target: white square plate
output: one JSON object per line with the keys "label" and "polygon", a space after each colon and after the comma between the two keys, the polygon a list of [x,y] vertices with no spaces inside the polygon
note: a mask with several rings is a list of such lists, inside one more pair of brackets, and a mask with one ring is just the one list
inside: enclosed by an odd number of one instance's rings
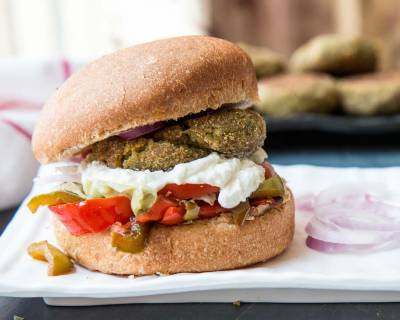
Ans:
{"label": "white square plate", "polygon": [[[27,246],[32,242],[46,239],[55,244],[49,221],[49,216],[43,211],[33,215],[22,205],[0,239],[0,295],[22,297],[44,297],[47,303],[55,305],[87,305],[142,302],[232,302],[236,300],[256,302],[301,302],[400,301],[400,249],[362,254],[325,254],[314,251],[306,247],[304,226],[309,218],[306,213],[296,212],[296,231],[293,243],[284,254],[266,263],[238,270],[202,273],[197,274],[185,273],[168,276],[147,276],[133,278],[106,275],[77,267],[75,273],[66,276],[50,277],[46,276],[47,268],[45,264],[31,259],[26,252]],[[400,167],[388,168],[332,168],[297,165],[295,166],[276,166],[277,171],[287,180],[296,197],[308,192],[317,192],[337,182],[354,181],[361,183],[368,181],[378,181],[386,183],[390,189],[400,189]],[[41,191],[35,187],[33,193]]]}

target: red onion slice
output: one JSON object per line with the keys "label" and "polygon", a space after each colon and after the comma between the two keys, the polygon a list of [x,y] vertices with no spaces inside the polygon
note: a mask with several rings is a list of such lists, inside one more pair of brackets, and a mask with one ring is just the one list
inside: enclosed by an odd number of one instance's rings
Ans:
{"label": "red onion slice", "polygon": [[306,240],[306,245],[310,248],[317,251],[327,253],[334,253],[357,252],[370,252],[385,249],[390,249],[395,247],[396,245],[394,241],[389,241],[380,243],[372,244],[344,244],[328,242],[322,241],[309,236]]}
{"label": "red onion slice", "polygon": [[[380,183],[376,182],[376,183],[359,184],[355,183],[347,183],[337,184],[324,190],[318,194],[315,198],[315,207],[319,207],[327,205],[337,204],[343,207],[352,206],[355,204],[361,204],[368,205],[370,200],[369,196],[372,196],[378,199],[385,199],[390,196],[390,192],[384,184]],[[369,195],[366,199],[365,195]]]}
{"label": "red onion slice", "polygon": [[[309,237],[306,242],[309,247],[319,251],[332,252],[367,250],[368,248],[381,249],[389,247],[382,244],[400,245],[400,197],[393,194],[383,185],[379,183],[357,185],[352,183],[334,186],[323,191],[315,197],[311,195],[307,205],[304,206],[307,211],[314,214],[306,226],[305,230]],[[302,204],[307,204],[307,199],[303,197]]]}
{"label": "red onion slice", "polygon": [[343,244],[362,245],[373,244],[379,242],[385,241],[393,235],[393,232],[384,232],[368,231],[357,229],[349,229],[340,227],[335,224],[324,221],[322,221],[318,218],[314,216],[307,225],[305,229],[308,235],[319,240],[336,243]]}
{"label": "red onion slice", "polygon": [[163,122],[156,122],[156,123],[135,128],[119,133],[118,136],[123,139],[127,140],[131,140],[142,136],[163,128],[166,124]]}

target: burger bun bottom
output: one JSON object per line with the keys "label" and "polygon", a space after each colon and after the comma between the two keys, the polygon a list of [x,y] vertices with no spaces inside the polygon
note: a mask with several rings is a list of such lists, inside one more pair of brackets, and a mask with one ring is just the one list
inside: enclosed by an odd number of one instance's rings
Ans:
{"label": "burger bun bottom", "polygon": [[264,214],[245,221],[242,226],[234,224],[231,214],[223,214],[211,219],[198,220],[192,223],[175,226],[166,226],[159,224],[152,226],[144,251],[135,254],[118,251],[111,246],[111,238],[109,230],[101,233],[78,236],[71,235],[58,219],[54,218],[54,230],[58,242],[67,254],[77,263],[89,269],[109,274],[130,275],[172,274],[182,272],[201,272],[234,269],[265,261],[282,253],[288,246],[292,240],[294,233],[294,203],[292,193],[287,190],[283,203],[270,209]]}

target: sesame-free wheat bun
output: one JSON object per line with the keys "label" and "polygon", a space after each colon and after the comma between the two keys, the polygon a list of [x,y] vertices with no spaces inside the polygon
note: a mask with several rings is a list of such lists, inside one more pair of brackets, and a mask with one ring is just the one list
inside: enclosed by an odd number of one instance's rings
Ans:
{"label": "sesame-free wheat bun", "polygon": [[292,193],[288,190],[282,204],[269,210],[263,214],[245,222],[240,226],[235,224],[230,213],[222,214],[216,218],[195,221],[190,224],[171,226],[156,224],[152,228],[144,250],[135,254],[118,251],[111,246],[111,238],[109,230],[100,233],[77,236],[71,235],[58,219],[53,220],[56,238],[65,252],[79,264],[89,269],[111,274],[131,275],[170,274],[182,272],[200,272],[222,270],[238,268],[265,261],[282,253],[289,245],[292,240],[294,232],[294,205]]}
{"label": "sesame-free wheat bun", "polygon": [[238,46],[225,40],[204,36],[186,36],[155,41],[130,47],[105,56],[85,66],[66,81],[49,100],[44,107],[34,131],[32,143],[35,156],[42,163],[57,161],[69,157],[89,145],[125,130],[161,121],[176,119],[208,109],[217,109],[223,104],[240,102],[247,100],[254,101],[258,99],[256,78],[253,66],[247,54]]}

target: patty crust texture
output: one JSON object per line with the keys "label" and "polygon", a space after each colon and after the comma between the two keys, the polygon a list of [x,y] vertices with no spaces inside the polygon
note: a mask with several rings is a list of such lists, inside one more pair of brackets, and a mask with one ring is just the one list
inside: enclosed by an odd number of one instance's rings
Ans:
{"label": "patty crust texture", "polygon": [[206,156],[213,151],[228,157],[246,157],[250,155],[263,145],[266,134],[264,119],[256,112],[252,110],[228,109],[207,113],[181,120],[170,126],[143,137],[127,141],[118,137],[112,137],[94,144],[91,148],[92,152],[87,156],[87,161],[100,161],[113,168],[117,167],[138,170],[167,170],[178,164],[192,161]]}
{"label": "patty crust texture", "polygon": [[108,166],[112,168],[120,168],[140,170],[149,170],[153,171],[160,170],[167,170],[179,163],[189,162],[207,156],[210,152],[206,150],[185,145],[176,145],[167,141],[155,141],[150,138],[140,138],[129,141],[116,137],[113,137],[94,144],[88,160],[94,160],[103,162]]}
{"label": "patty crust texture", "polygon": [[197,117],[184,120],[175,125],[159,131],[154,134],[154,139],[165,140],[177,144],[185,144],[217,152],[230,157],[245,157],[250,155],[263,145],[266,135],[265,123],[263,118],[256,112],[252,110],[229,109],[210,113]]}

